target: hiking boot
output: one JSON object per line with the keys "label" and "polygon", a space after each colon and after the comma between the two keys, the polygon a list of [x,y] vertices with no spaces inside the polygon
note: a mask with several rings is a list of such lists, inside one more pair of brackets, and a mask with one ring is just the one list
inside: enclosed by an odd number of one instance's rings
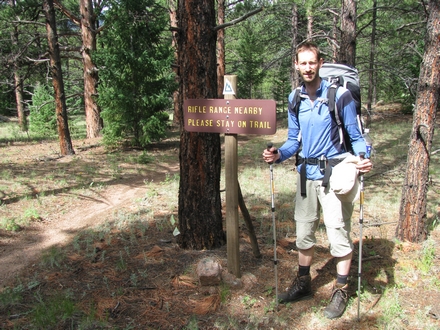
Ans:
{"label": "hiking boot", "polygon": [[324,309],[324,314],[327,318],[332,319],[340,317],[344,313],[348,300],[348,294],[347,290],[349,286],[346,284],[342,286],[340,284],[336,284],[333,290],[329,305]]}
{"label": "hiking boot", "polygon": [[278,295],[278,301],[281,303],[285,303],[297,301],[302,300],[308,298],[312,296],[311,283],[311,276],[307,275],[301,276],[297,275],[293,282],[286,292],[282,293]]}

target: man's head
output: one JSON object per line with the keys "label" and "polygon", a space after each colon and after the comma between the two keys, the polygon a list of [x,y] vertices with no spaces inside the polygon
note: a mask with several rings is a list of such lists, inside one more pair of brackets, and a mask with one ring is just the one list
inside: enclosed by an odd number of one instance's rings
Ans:
{"label": "man's head", "polygon": [[319,74],[319,70],[323,64],[323,60],[321,57],[320,51],[316,44],[309,42],[305,42],[298,47],[296,53],[296,59],[295,64],[296,68],[299,72],[303,80],[307,84],[320,82]]}

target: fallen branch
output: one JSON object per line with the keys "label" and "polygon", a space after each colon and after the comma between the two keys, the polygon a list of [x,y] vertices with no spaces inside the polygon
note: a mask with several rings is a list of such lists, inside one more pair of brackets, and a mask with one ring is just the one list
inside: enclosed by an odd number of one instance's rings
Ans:
{"label": "fallen branch", "polygon": [[389,222],[377,223],[365,224],[364,227],[379,227],[383,225],[391,224],[395,224],[399,222],[397,221],[392,221],[394,222]]}
{"label": "fallen branch", "polygon": [[379,259],[383,259],[383,257],[379,255],[374,255],[376,256],[365,257],[367,258],[362,258],[363,261],[367,261]]}
{"label": "fallen branch", "polygon": [[382,294],[379,294],[377,298],[368,306],[367,311],[368,312],[376,306],[382,296]]}
{"label": "fallen branch", "polygon": [[239,207],[241,211],[248,230],[254,257],[259,258],[261,258],[261,254],[258,245],[258,243],[255,232],[250,215],[246,206],[239,183],[238,184],[238,199]]}

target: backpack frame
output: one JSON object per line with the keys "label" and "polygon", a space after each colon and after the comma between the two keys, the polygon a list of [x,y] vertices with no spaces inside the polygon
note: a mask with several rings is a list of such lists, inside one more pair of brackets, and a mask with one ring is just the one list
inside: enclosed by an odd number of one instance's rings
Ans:
{"label": "backpack frame", "polygon": [[[361,97],[358,70],[345,64],[329,63],[324,63],[320,69],[319,74],[321,78],[329,81],[331,85],[327,93],[328,105],[329,110],[332,120],[337,124],[341,144],[344,144],[346,151],[353,153],[351,143],[346,143],[350,141],[348,134],[344,128],[344,124],[341,119],[341,114],[339,109],[337,109],[336,100],[337,89],[342,86],[346,88],[351,94],[355,103],[357,120],[358,126],[362,134],[364,134],[364,129],[361,118]],[[295,90],[294,96],[292,101],[294,114],[298,117],[299,109],[302,98],[301,91],[302,86],[298,86]]]}

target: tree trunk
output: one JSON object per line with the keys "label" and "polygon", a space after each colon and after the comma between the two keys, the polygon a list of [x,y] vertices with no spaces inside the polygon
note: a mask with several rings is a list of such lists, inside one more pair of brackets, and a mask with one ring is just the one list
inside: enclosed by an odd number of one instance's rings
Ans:
{"label": "tree trunk", "polygon": [[[225,43],[224,39],[225,33],[224,29],[220,29],[217,33],[217,62],[218,60],[217,70],[218,98],[223,98],[224,79],[225,71]],[[225,5],[224,0],[218,0],[218,25],[224,24],[225,14]]]}
{"label": "tree trunk", "polygon": [[332,33],[331,44],[332,54],[332,58],[331,60],[332,62],[338,59],[338,55],[339,51],[337,46],[338,36],[338,25],[339,19],[338,21],[339,16],[337,15],[333,15]]}
{"label": "tree trunk", "polygon": [[440,89],[440,58],[438,54],[440,47],[440,0],[430,0],[429,5],[429,18],[427,24],[427,35],[425,45],[425,51],[419,78],[416,105],[413,121],[413,129],[410,139],[406,173],[402,193],[399,218],[396,235],[399,239],[414,242],[420,242],[426,239],[428,233],[426,208],[429,179],[429,171],[430,153],[434,131],[436,112],[438,108]]}
{"label": "tree trunk", "polygon": [[291,71],[290,69],[291,74],[290,77],[292,90],[296,88],[300,84],[299,75],[296,69],[295,70],[296,53],[296,49],[298,45],[298,9],[296,4],[293,4],[292,7],[291,27],[292,33],[292,39],[291,44],[292,50]]}
{"label": "tree trunk", "polygon": [[98,71],[92,60],[91,54],[96,50],[96,20],[93,11],[93,7],[92,0],[80,0],[81,27],[82,45],[81,51],[83,63],[84,93],[84,97],[86,121],[86,134],[87,138],[94,138],[99,136],[103,126],[102,120],[100,116],[100,108],[96,101],[98,81]]}
{"label": "tree trunk", "polygon": [[[15,58],[14,63],[14,88],[16,103],[17,114],[19,126],[21,131],[27,131],[27,121],[24,110],[23,99],[23,82],[19,71],[18,58]],[[16,46],[18,46],[19,38],[19,34],[17,26],[14,24],[13,32],[11,37],[12,39],[12,43]],[[15,7],[16,5],[16,1],[10,1],[10,6]]]}
{"label": "tree trunk", "polygon": [[[181,130],[180,141],[180,178],[178,215],[179,213],[179,230],[178,243],[182,248],[195,249],[210,249],[217,248],[225,244],[225,234],[223,230],[221,209],[220,188],[221,155],[220,150],[220,135],[212,133],[203,133],[185,132],[184,127],[184,119],[181,115],[180,126]],[[181,78],[180,90],[181,100],[190,99],[204,99],[217,97],[217,87],[216,34],[213,29],[216,21],[214,1],[208,0],[188,0],[179,2],[177,15],[179,24],[178,45],[179,66]]]}
{"label": "tree trunk", "polygon": [[55,17],[55,13],[54,9],[53,0],[44,0],[43,5],[43,9],[46,20],[46,27],[48,40],[50,63],[50,68],[54,90],[55,98],[57,123],[59,138],[61,155],[72,155],[74,152],[69,131],[64,86],[58,40]]}
{"label": "tree trunk", "polygon": [[14,87],[16,103],[17,113],[20,130],[24,132],[27,131],[27,121],[24,110],[23,101],[23,82],[19,73],[18,67],[16,63],[14,65]]}
{"label": "tree trunk", "polygon": [[377,0],[373,0],[373,4],[372,27],[371,39],[370,54],[370,59],[368,77],[368,83],[367,106],[367,116],[366,127],[369,127],[371,123],[373,97],[375,90],[374,78],[375,76],[375,70],[374,62],[375,64],[376,44],[376,37],[377,15]]}
{"label": "tree trunk", "polygon": [[354,67],[355,66],[356,44],[356,0],[343,0],[342,3],[341,28],[341,41],[338,62],[343,63],[350,65]]}
{"label": "tree trunk", "polygon": [[[180,85],[180,77],[179,79],[180,74],[179,69],[177,63],[178,63],[177,40],[177,32],[174,30],[172,32],[172,46],[175,50],[174,55],[175,63],[173,66],[173,71],[175,74],[175,78],[176,86]],[[181,104],[180,98],[179,89],[176,89],[173,93],[173,103],[174,107],[173,116],[173,125],[180,125],[180,118],[182,115],[180,111],[179,105]],[[177,29],[177,8],[176,4],[177,0],[169,0],[170,23],[171,27],[174,29]]]}
{"label": "tree trunk", "polygon": [[314,18],[311,7],[310,9],[309,7],[307,10],[307,40],[312,40],[313,38],[313,28]]}

